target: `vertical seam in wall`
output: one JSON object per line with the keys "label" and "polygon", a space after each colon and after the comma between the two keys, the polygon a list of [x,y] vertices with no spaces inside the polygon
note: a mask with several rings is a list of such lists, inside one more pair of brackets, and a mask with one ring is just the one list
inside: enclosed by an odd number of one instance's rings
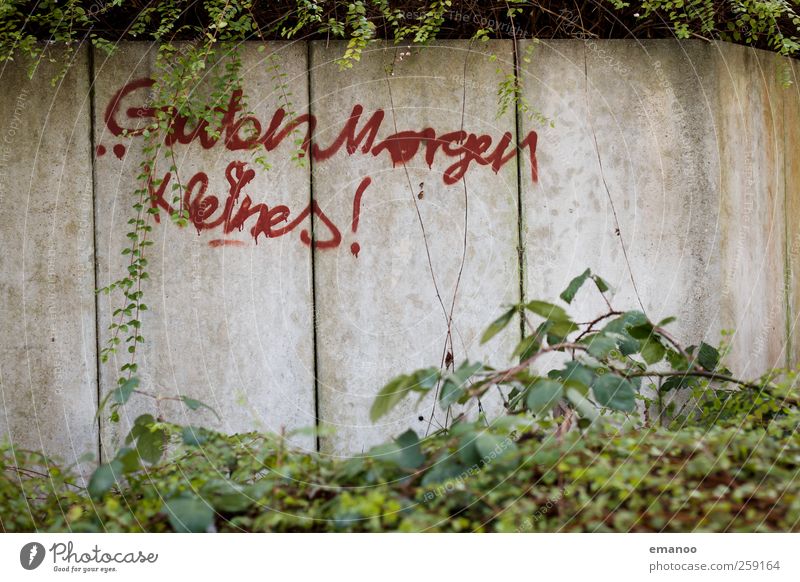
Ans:
{"label": "vertical seam in wall", "polygon": [[[522,164],[520,160],[521,151],[519,145],[522,128],[521,123],[519,102],[515,102],[514,112],[515,120],[515,137],[517,152],[515,157],[517,186],[517,251],[519,286],[519,303],[525,303],[525,257],[523,199],[523,189]],[[514,72],[522,88],[521,73],[518,56],[518,41],[515,37],[512,41],[512,53]],[[525,338],[525,324],[524,311],[520,311],[520,340]]]}
{"label": "vertical seam in wall", "polygon": [[[100,332],[99,295],[95,292],[98,288],[97,236],[96,219],[96,201],[95,116],[96,101],[95,88],[94,49],[90,44],[88,48],[89,100],[89,112],[90,116],[89,131],[92,195],[92,228],[93,260],[93,287],[95,338],[95,360],[96,404],[99,408],[101,400]],[[102,463],[102,416],[97,415],[97,445],[98,463]]]}
{"label": "vertical seam in wall", "polygon": [[[316,276],[315,262],[316,262],[314,223],[314,214],[312,211],[309,216],[310,230],[311,288],[312,326],[313,392],[314,403],[315,447],[317,452],[321,451],[320,426],[320,412],[318,370],[318,348],[317,325]],[[308,106],[308,114],[311,115],[312,100],[312,85],[311,80],[312,62],[312,43],[308,40],[306,47],[307,84]],[[309,205],[313,208],[314,200],[313,157],[313,135],[310,135],[309,144],[307,153],[309,173]]]}
{"label": "vertical seam in wall", "polygon": [[782,170],[783,176],[783,210],[784,234],[784,291],[785,313],[786,320],[785,327],[786,338],[785,349],[786,354],[785,359],[787,368],[791,368],[793,364],[792,329],[792,304],[791,300],[792,282],[792,275],[790,229],[788,213],[788,186],[786,178],[787,172],[787,155],[788,149],[786,117],[786,105],[787,89],[781,87],[781,103],[782,109],[781,114],[783,137],[783,166]]}

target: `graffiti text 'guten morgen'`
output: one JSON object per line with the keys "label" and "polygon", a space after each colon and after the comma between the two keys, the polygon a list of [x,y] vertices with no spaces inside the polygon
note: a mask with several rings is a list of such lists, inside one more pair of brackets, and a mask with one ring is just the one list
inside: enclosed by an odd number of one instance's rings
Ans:
{"label": "graffiti text 'guten morgen'", "polygon": [[[432,128],[397,130],[383,140],[378,138],[386,113],[380,108],[367,117],[361,104],[355,104],[336,137],[323,148],[314,137],[317,119],[308,113],[291,118],[283,108],[276,109],[269,120],[262,120],[251,114],[243,113],[242,90],[234,90],[225,107],[215,108],[218,125],[212,128],[205,119],[192,125],[186,117],[171,111],[164,142],[167,146],[197,144],[208,150],[219,144],[230,151],[274,150],[288,137],[304,131],[304,137],[299,142],[299,156],[310,156],[313,161],[324,162],[344,148],[347,155],[388,156],[393,166],[403,166],[420,154],[431,169],[437,159],[446,159],[442,177],[444,184],[451,185],[461,181],[473,164],[488,166],[496,173],[519,153],[527,149],[531,178],[535,183],[539,177],[536,154],[537,134],[531,130],[517,146],[511,132],[504,132],[497,141],[491,135],[470,133],[463,130],[440,132]],[[207,194],[208,176],[200,171],[188,181],[181,206],[188,210],[190,220],[198,230],[220,229],[225,234],[242,229],[246,220],[255,215],[255,222],[248,232],[257,243],[259,234],[269,238],[282,236],[294,230],[311,214],[315,214],[331,233],[329,239],[313,241],[317,249],[338,247],[342,239],[340,230],[314,202],[290,219],[290,209],[282,205],[270,208],[263,204],[253,204],[249,196],[240,197],[241,191],[256,175],[243,161],[234,161],[225,170],[229,189],[224,203],[216,196]],[[141,122],[155,119],[156,111],[145,104],[154,79],[142,78],[126,84],[115,93],[105,111],[105,125],[114,136],[140,136],[145,132]],[[172,206],[164,199],[164,190],[172,177],[168,172],[163,179],[150,184],[153,205],[172,211]],[[364,177],[355,195],[353,209],[353,234],[356,230],[361,196],[370,182],[370,177]],[[235,240],[220,239],[209,242],[213,246],[243,243]],[[119,143],[114,149],[115,156],[122,158],[126,148]],[[302,243],[311,244],[307,230],[300,230]],[[359,243],[352,243],[351,251],[356,257],[360,249]],[[105,147],[99,146],[98,155],[104,155]]]}

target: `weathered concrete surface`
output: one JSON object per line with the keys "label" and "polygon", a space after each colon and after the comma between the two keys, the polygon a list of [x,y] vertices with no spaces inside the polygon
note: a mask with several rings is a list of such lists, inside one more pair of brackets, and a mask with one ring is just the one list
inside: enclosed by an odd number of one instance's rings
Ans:
{"label": "weathered concrete surface", "polygon": [[96,407],[96,363],[89,82],[86,50],[79,50],[72,58],[74,63],[66,77],[53,87],[50,83],[61,67],[42,61],[31,81],[27,76],[28,62],[3,63],[0,73],[0,194],[0,313],[0,437],[20,447],[46,453],[71,464],[87,453],[97,454],[97,433],[93,418]]}
{"label": "weathered concrete surface", "polygon": [[788,293],[787,314],[787,329],[789,344],[787,365],[794,367],[800,364],[800,156],[797,152],[800,141],[800,66],[792,60],[789,64],[789,78],[794,84],[784,92],[784,113],[783,118],[784,140],[784,178],[786,213],[785,221],[786,227],[786,244],[785,248],[787,289]]}
{"label": "weathered concrete surface", "polygon": [[711,49],[715,52],[719,92],[714,107],[720,171],[720,214],[721,256],[719,260],[723,275],[720,288],[722,326],[734,330],[730,358],[735,372],[744,376],[756,376],[773,367],[786,365],[787,303],[784,274],[785,266],[786,217],[785,210],[783,105],[790,94],[780,86],[779,66],[780,59],[772,54],[720,43]]}
{"label": "weathered concrete surface", "polygon": [[[775,114],[784,97],[775,74],[766,74],[767,54],[725,45],[723,50],[705,43],[556,41],[540,43],[525,71],[525,96],[555,120],[555,127],[543,129],[540,135],[540,179],[537,185],[523,177],[523,217],[526,246],[525,296],[555,298],[571,278],[587,267],[608,279],[614,290],[610,295],[615,308],[642,309],[654,320],[676,314],[675,334],[688,344],[703,340],[719,342],[721,329],[736,329],[730,361],[738,374],[753,375],[782,363],[785,317],[783,286],[782,186],[780,182],[783,141],[778,135]],[[599,313],[604,307],[599,295],[574,309],[579,320]]]}
{"label": "weathered concrete surface", "polygon": [[[321,420],[337,433],[323,441],[323,450],[332,453],[357,453],[412,426],[419,434],[445,421],[445,412],[437,408],[432,422],[433,398],[427,398],[416,409],[411,399],[373,426],[368,411],[379,389],[395,375],[418,368],[440,365],[446,356],[448,321],[452,309],[452,352],[457,363],[466,358],[502,365],[519,339],[518,323],[484,347],[477,344],[482,332],[499,314],[501,305],[519,301],[517,173],[513,159],[495,174],[489,166],[471,165],[463,182],[445,185],[443,171],[458,158],[443,158],[439,149],[431,167],[425,161],[425,144],[413,158],[394,167],[386,152],[374,155],[342,150],[326,161],[314,162],[313,193],[326,215],[339,225],[351,224],[355,191],[365,176],[373,180],[363,195],[357,233],[343,228],[344,245],[315,252],[315,292],[317,311],[318,388]],[[319,118],[315,140],[324,147],[333,142],[357,103],[364,107],[361,125],[378,109],[386,113],[374,144],[397,132],[434,128],[437,138],[452,131],[491,135],[494,145],[505,132],[515,133],[513,109],[497,120],[497,89],[504,72],[512,71],[511,44],[502,41],[472,46],[467,42],[447,42],[424,50],[402,47],[370,50],[353,69],[343,75],[333,61],[344,49],[340,44],[311,43],[311,111]],[[350,249],[351,241],[361,245],[356,257]],[[498,56],[495,63],[486,58],[491,52]],[[317,220],[316,233],[325,235]]]}
{"label": "weathered concrete surface", "polygon": [[[300,238],[300,230],[311,228],[308,217],[295,231],[278,238],[258,237],[257,245],[250,232],[258,217],[250,217],[240,229],[224,232],[223,226],[199,231],[192,225],[181,229],[172,223],[164,210],[160,222],[153,230],[154,245],[148,250],[151,279],[145,283],[145,301],[150,309],[141,317],[146,343],[138,355],[144,390],[167,396],[183,395],[205,402],[219,413],[220,421],[207,411],[191,411],[180,405],[161,406],[166,417],[176,421],[212,426],[230,433],[259,429],[277,432],[315,426],[312,304],[311,299],[311,252]],[[128,261],[120,254],[126,243],[127,226],[140,169],[142,139],[113,136],[102,117],[114,94],[129,81],[154,75],[154,52],[145,45],[126,44],[109,61],[97,56],[95,143],[106,151],[97,157],[96,200],[99,286],[105,285],[122,275]],[[291,161],[295,146],[287,139],[274,151],[264,154],[263,149],[230,151],[224,134],[217,144],[205,150],[197,141],[176,147],[178,172],[184,187],[200,171],[208,176],[208,196],[217,195],[219,208],[205,220],[209,224],[221,216],[231,188],[230,180],[254,169],[254,179],[241,190],[234,207],[238,211],[250,196],[253,205],[264,202],[270,209],[285,204],[292,219],[308,206],[310,197],[308,168]],[[243,49],[244,92],[247,97],[246,110],[237,114],[237,120],[249,111],[266,130],[276,109],[289,97],[298,115],[308,106],[305,45],[271,44],[285,77],[275,80],[268,51],[261,53],[254,44]],[[104,451],[116,447],[130,420],[143,411],[154,412],[155,404],[137,396],[125,408],[121,426],[103,422]],[[126,96],[116,120],[135,128],[137,122],[125,114],[147,106],[147,88]],[[119,295],[101,296],[99,326],[102,347],[106,343],[112,311],[121,305]],[[124,349],[101,369],[101,389],[104,394],[113,388],[119,366],[128,360]],[[313,448],[315,439],[308,435],[295,437],[294,443]],[[158,176],[168,173],[173,160],[159,159]],[[198,182],[191,191],[191,200],[197,200],[202,193]],[[255,162],[263,155],[273,168],[266,170]],[[245,162],[238,175],[229,164],[236,161]],[[120,160],[113,149],[121,145],[127,149]],[[164,194],[170,203],[174,175]],[[197,92],[210,91],[205,85]]]}

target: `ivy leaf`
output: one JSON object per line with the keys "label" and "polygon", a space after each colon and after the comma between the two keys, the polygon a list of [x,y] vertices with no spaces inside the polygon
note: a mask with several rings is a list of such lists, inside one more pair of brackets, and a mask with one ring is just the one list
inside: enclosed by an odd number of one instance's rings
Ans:
{"label": "ivy leaf", "polygon": [[373,423],[386,414],[412,391],[425,392],[431,389],[436,383],[440,377],[440,371],[436,368],[427,368],[415,372],[409,375],[402,375],[393,379],[380,390],[370,410],[370,417]]}
{"label": "ivy leaf", "polygon": [[564,309],[550,303],[542,301],[535,300],[525,304],[525,308],[549,320],[556,322],[571,322],[571,319]]}
{"label": "ivy leaf", "polygon": [[654,334],[654,330],[653,326],[650,322],[647,322],[636,325],[630,326],[628,329],[628,333],[634,338],[640,340],[646,340],[652,338]]}
{"label": "ivy leaf", "polygon": [[594,377],[593,371],[588,367],[576,361],[572,360],[565,363],[563,370],[555,370],[552,377],[561,378],[566,385],[578,383],[586,389],[588,389]]}
{"label": "ivy leaf", "polygon": [[516,311],[516,307],[512,307],[492,323],[486,330],[481,338],[480,343],[482,344],[486,343],[506,327],[511,320]]}
{"label": "ivy leaf", "polygon": [[214,512],[210,506],[204,501],[197,497],[194,496],[190,497],[179,497],[168,500],[163,506],[162,513],[167,516],[174,531],[180,533],[201,533],[209,531],[213,525],[214,521]]}
{"label": "ivy leaf", "polygon": [[125,447],[123,447],[116,453],[115,460],[121,462],[122,471],[126,474],[139,470],[141,468],[139,455],[136,450]]}
{"label": "ivy leaf", "polygon": [[604,279],[596,275],[592,274],[589,268],[580,275],[571,280],[567,288],[560,294],[560,298],[570,305],[571,303],[577,293],[587,280],[587,279],[591,278],[600,292],[604,293],[609,290],[610,287]]}
{"label": "ivy leaf", "polygon": [[463,464],[458,462],[453,455],[449,455],[437,461],[430,470],[426,472],[421,483],[423,486],[427,486],[439,483],[443,483],[464,473],[468,469]]}
{"label": "ivy leaf", "polygon": [[647,317],[640,311],[633,310],[624,313],[618,317],[610,321],[603,329],[606,331],[610,331],[618,333],[624,333],[629,327],[645,324],[648,322]]}
{"label": "ivy leaf", "polygon": [[398,463],[401,467],[413,469],[420,467],[425,462],[425,457],[422,452],[418,435],[411,428],[394,440],[399,448],[399,456]]}
{"label": "ivy leaf", "polygon": [[541,345],[541,336],[537,333],[535,333],[522,339],[517,346],[512,354],[512,358],[517,357],[522,361],[526,360],[539,350]]}
{"label": "ivy leaf", "polygon": [[407,375],[402,375],[393,379],[380,390],[373,403],[370,412],[370,418],[373,423],[386,414],[400,402],[410,391],[411,377]]}
{"label": "ivy leaf", "polygon": [[610,289],[610,287],[604,279],[596,275],[592,275],[591,277],[595,284],[598,290],[602,293],[604,293]]}
{"label": "ivy leaf", "polygon": [[667,360],[672,368],[676,370],[685,370],[689,368],[689,361],[679,352],[671,349],[667,349],[666,356]]}
{"label": "ivy leaf", "polygon": [[554,321],[547,329],[548,341],[551,345],[563,341],[571,333],[578,330],[580,328],[576,324],[571,321]]}
{"label": "ivy leaf", "polygon": [[582,394],[574,388],[567,388],[566,392],[566,396],[570,402],[572,402],[575,407],[581,415],[583,417],[593,421],[597,419],[598,416],[597,411],[590,401]]}
{"label": "ivy leaf", "polygon": [[681,376],[672,376],[668,378],[661,384],[661,392],[667,392],[671,390],[689,387],[696,381],[695,377],[683,375]]}
{"label": "ivy leaf", "polygon": [[222,420],[219,415],[214,408],[210,406],[199,400],[195,399],[185,396],[180,396],[179,400],[191,410],[195,411],[201,408],[204,408],[210,411],[215,415],[218,420]]}
{"label": "ivy leaf", "polygon": [[719,363],[719,353],[715,348],[704,342],[702,342],[698,350],[697,359],[698,364],[706,371],[713,372],[717,367]]}
{"label": "ivy leaf", "polygon": [[652,365],[662,360],[666,354],[666,350],[659,340],[654,338],[651,338],[645,342],[640,352],[641,356],[648,365]]}
{"label": "ivy leaf", "polygon": [[139,386],[140,380],[136,377],[132,377],[128,379],[112,392],[112,398],[115,403],[122,405],[127,402],[134,391]]}
{"label": "ivy leaf", "polygon": [[538,380],[529,390],[526,399],[527,408],[536,415],[543,415],[553,408],[563,396],[563,387],[561,383],[553,380]]}
{"label": "ivy leaf", "polygon": [[115,460],[110,463],[100,465],[93,473],[88,484],[87,489],[91,497],[98,500],[118,482],[117,477],[123,474],[123,464],[119,460]]}
{"label": "ivy leaf", "polygon": [[465,393],[468,380],[477,372],[484,367],[480,362],[472,363],[465,361],[458,369],[445,378],[440,395],[440,403],[443,408],[447,408],[461,398]]}
{"label": "ivy leaf", "polygon": [[475,449],[480,456],[480,460],[487,464],[502,458],[516,450],[516,445],[510,438],[488,433],[481,433],[475,440]]}
{"label": "ivy leaf", "polygon": [[572,279],[565,290],[558,296],[567,303],[570,304],[579,290],[587,280],[591,273],[589,268],[580,275]]}
{"label": "ivy leaf", "polygon": [[617,346],[617,341],[613,338],[603,334],[595,334],[586,339],[581,343],[588,343],[587,350],[589,354],[598,359],[605,359]]}
{"label": "ivy leaf", "polygon": [[224,479],[213,479],[205,483],[201,489],[202,498],[218,511],[233,513],[238,513],[246,510],[254,503],[254,499],[248,493],[245,486],[230,480]]}
{"label": "ivy leaf", "polygon": [[153,429],[156,420],[150,414],[145,414],[137,417],[132,428],[126,439],[126,443],[136,442],[136,449],[142,459],[151,464],[157,463],[161,458],[166,438],[166,432],[162,429]]}
{"label": "ivy leaf", "polygon": [[592,387],[596,399],[599,404],[613,409],[630,412],[634,410],[635,406],[635,391],[632,384],[623,378],[609,373],[596,378]]}
{"label": "ivy leaf", "polygon": [[191,426],[185,426],[182,430],[182,439],[184,444],[191,446],[199,446],[205,443],[208,439],[205,429]]}
{"label": "ivy leaf", "polygon": [[374,459],[379,462],[388,464],[405,469],[415,469],[424,463],[425,457],[422,452],[419,439],[415,432],[409,429],[393,441],[372,447],[367,454],[367,456]]}

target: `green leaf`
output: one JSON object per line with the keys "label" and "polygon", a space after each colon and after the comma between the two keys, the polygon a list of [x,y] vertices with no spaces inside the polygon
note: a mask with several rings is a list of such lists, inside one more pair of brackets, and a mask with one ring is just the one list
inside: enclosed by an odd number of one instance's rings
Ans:
{"label": "green leaf", "polygon": [[134,472],[141,468],[139,456],[136,450],[125,447],[123,447],[116,454],[115,459],[121,463],[122,471],[126,474]]}
{"label": "green leaf", "polygon": [[676,370],[685,370],[689,368],[689,363],[687,359],[682,354],[677,351],[668,348],[666,355],[667,360],[672,368]]}
{"label": "green leaf", "polygon": [[580,275],[572,279],[565,290],[558,296],[567,303],[570,304],[579,290],[583,285],[592,272],[588,269]]}
{"label": "green leaf", "polygon": [[596,275],[592,275],[592,279],[594,282],[598,290],[602,293],[604,293],[609,290],[610,287],[604,279]]}
{"label": "green leaf", "polygon": [[556,370],[552,377],[561,378],[567,385],[577,383],[588,389],[594,377],[594,372],[588,367],[574,360],[565,363],[563,370]]}
{"label": "green leaf", "polygon": [[134,391],[139,385],[139,379],[136,377],[132,377],[128,379],[116,389],[112,391],[112,398],[116,403],[121,405],[127,402]]}
{"label": "green leaf", "polygon": [[412,391],[423,392],[430,390],[436,383],[440,376],[440,371],[436,368],[427,368],[415,372],[411,374],[398,376],[393,379],[380,390],[370,410],[370,417],[373,423],[386,414]]}
{"label": "green leaf", "polygon": [[150,414],[144,414],[136,418],[129,434],[126,438],[127,443],[136,442],[136,449],[142,459],[151,464],[155,464],[160,460],[163,453],[163,449],[166,439],[166,432],[160,428],[152,428],[155,424],[155,420]]}
{"label": "green leaf", "polygon": [[717,367],[719,363],[719,353],[715,348],[703,342],[700,345],[697,356],[697,362],[701,367],[707,371],[713,372]]}
{"label": "green leaf", "polygon": [[659,340],[654,338],[652,338],[645,342],[640,352],[641,356],[648,365],[652,365],[662,360],[666,354],[666,350]]}
{"label": "green leaf", "polygon": [[199,428],[200,427],[185,426],[182,430],[182,439],[184,444],[191,446],[199,446],[207,442],[208,438],[205,429]]}
{"label": "green leaf", "polygon": [[584,339],[581,343],[588,343],[587,350],[589,354],[598,359],[605,359],[617,346],[617,341],[613,338],[601,333],[602,334],[595,334]]}
{"label": "green leaf", "polygon": [[562,398],[564,393],[562,383],[552,380],[538,380],[528,391],[526,401],[527,408],[536,415],[543,415],[552,409],[558,402]]}
{"label": "green leaf", "polygon": [[412,375],[412,379],[411,390],[414,391],[423,393],[428,391],[433,388],[441,377],[441,371],[437,368],[431,367],[429,368],[422,369],[415,371]]}
{"label": "green leaf", "polygon": [[661,384],[661,392],[667,392],[674,389],[688,388],[697,382],[696,377],[690,376],[673,376],[668,378]]}
{"label": "green leaf", "polygon": [[410,389],[410,378],[406,375],[402,375],[393,379],[380,390],[373,403],[370,412],[370,418],[373,423],[386,414],[404,398]]}
{"label": "green leaf", "polygon": [[618,333],[625,333],[628,328],[632,326],[642,325],[648,322],[647,317],[642,312],[633,310],[626,312],[616,318],[611,320],[603,329],[607,331]]}
{"label": "green leaf", "polygon": [[458,401],[465,393],[468,380],[477,372],[484,367],[480,362],[472,363],[465,361],[459,368],[445,378],[439,397],[440,403],[443,408],[446,408]]}
{"label": "green leaf", "polygon": [[574,388],[567,388],[566,392],[566,396],[569,401],[573,403],[580,415],[593,421],[597,419],[598,415],[596,409],[586,397]]}
{"label": "green leaf", "polygon": [[571,322],[570,318],[566,311],[560,307],[547,302],[534,300],[525,304],[525,308],[549,320],[556,321]]}
{"label": "green leaf", "polygon": [[[602,330],[607,333],[613,333],[618,335],[618,345],[620,352],[624,355],[630,355],[639,351],[641,347],[640,342],[632,337],[628,328],[639,326],[644,324],[648,324],[648,320],[644,314],[638,311],[629,311],[608,323]],[[652,330],[650,329],[643,335],[648,336]]]}
{"label": "green leaf", "polygon": [[482,344],[486,343],[506,327],[511,320],[516,310],[515,306],[504,313],[488,327],[481,338],[480,343]]}
{"label": "green leaf", "polygon": [[91,497],[98,500],[118,482],[117,478],[123,474],[123,464],[119,460],[115,460],[110,463],[100,465],[93,473],[88,484],[87,489]]}
{"label": "green leaf", "polygon": [[423,486],[427,486],[438,483],[443,483],[462,474],[467,471],[467,467],[457,461],[454,456],[451,455],[446,458],[437,461],[430,470],[426,472],[421,483]]}
{"label": "green leaf", "polygon": [[425,461],[425,457],[422,452],[419,439],[417,435],[413,430],[410,429],[395,439],[395,442],[399,448],[399,461],[398,463],[401,467],[414,469],[422,465]]}
{"label": "green leaf", "polygon": [[541,337],[538,333],[526,337],[521,340],[515,349],[512,355],[512,358],[519,357],[520,361],[525,361],[540,349],[541,343]]}
{"label": "green leaf", "polygon": [[502,458],[516,450],[516,445],[510,438],[488,433],[481,433],[475,440],[475,447],[482,461],[487,464]]}
{"label": "green leaf", "polygon": [[641,324],[630,326],[628,329],[628,333],[634,338],[640,340],[647,340],[653,337],[654,333],[653,325],[649,322],[646,322]]}
{"label": "green leaf", "polygon": [[201,408],[204,408],[210,411],[216,416],[218,420],[222,420],[221,419],[217,412],[213,408],[201,401],[185,396],[180,396],[179,398],[181,402],[187,406],[191,410],[195,411]]}
{"label": "green leaf", "polygon": [[221,512],[234,513],[238,513],[244,511],[254,504],[254,499],[248,493],[246,486],[226,479],[212,479],[204,484],[200,491],[202,498],[216,510]]}
{"label": "green leaf", "polygon": [[193,497],[180,497],[171,499],[164,504],[162,511],[167,516],[174,531],[180,533],[199,533],[206,532],[210,529],[214,522],[214,512],[210,506],[200,498],[192,496]]}
{"label": "green leaf", "polygon": [[630,412],[634,410],[635,406],[635,391],[633,385],[624,378],[608,373],[601,376],[596,377],[592,387],[596,399],[599,404],[613,409]]}
{"label": "green leaf", "polygon": [[576,324],[570,321],[554,321],[547,329],[548,341],[551,345],[563,341],[569,334],[578,330],[580,328]]}

